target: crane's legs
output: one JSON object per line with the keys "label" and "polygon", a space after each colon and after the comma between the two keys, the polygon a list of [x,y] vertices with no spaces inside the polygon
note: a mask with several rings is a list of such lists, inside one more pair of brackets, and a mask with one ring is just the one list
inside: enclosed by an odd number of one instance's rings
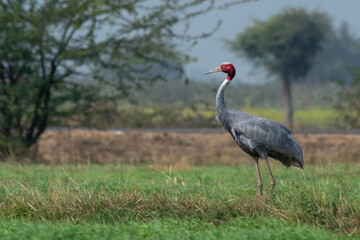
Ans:
{"label": "crane's legs", "polygon": [[258,179],[259,195],[262,196],[262,192],[263,184],[261,176],[259,167],[258,158],[254,158],[256,157],[252,158],[254,159],[257,172],[258,178]]}

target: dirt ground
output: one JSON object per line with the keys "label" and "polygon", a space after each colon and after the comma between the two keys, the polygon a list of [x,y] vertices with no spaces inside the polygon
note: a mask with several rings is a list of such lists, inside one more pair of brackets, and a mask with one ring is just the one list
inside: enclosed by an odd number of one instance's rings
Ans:
{"label": "dirt ground", "polygon": [[[118,163],[170,165],[175,169],[188,169],[194,166],[199,166],[215,164],[222,165],[236,165],[242,163],[251,163],[251,159],[235,144],[229,133],[185,133],[163,132],[140,132],[132,131],[128,132],[114,131],[80,130],[48,130],[41,138],[38,150],[40,163]],[[303,149],[305,165],[319,165],[339,163],[360,163],[360,135],[354,134],[319,134],[299,133],[294,136]]]}

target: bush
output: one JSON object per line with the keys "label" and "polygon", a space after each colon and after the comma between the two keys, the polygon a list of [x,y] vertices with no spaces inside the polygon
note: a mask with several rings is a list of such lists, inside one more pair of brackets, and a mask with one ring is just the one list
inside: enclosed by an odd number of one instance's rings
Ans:
{"label": "bush", "polygon": [[337,121],[338,126],[346,128],[360,128],[360,69],[354,70],[354,69],[349,71],[355,77],[351,83],[346,83],[346,81],[341,79],[335,79],[336,82],[340,87],[335,103],[335,108],[339,114]]}
{"label": "bush", "polygon": [[28,154],[29,152],[28,147],[27,149],[26,145],[20,137],[11,137],[0,135],[0,160],[2,160],[14,155],[18,156],[22,156]]}

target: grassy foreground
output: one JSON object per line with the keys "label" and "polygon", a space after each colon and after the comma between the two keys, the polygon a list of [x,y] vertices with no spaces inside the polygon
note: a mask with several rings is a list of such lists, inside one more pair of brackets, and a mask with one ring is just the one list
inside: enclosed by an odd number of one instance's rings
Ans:
{"label": "grassy foreground", "polygon": [[[161,170],[152,166],[88,165],[48,166],[40,165],[18,165],[1,163],[0,168],[0,239],[23,239],[27,238],[40,239],[44,238],[89,239],[101,238],[114,239],[182,239],[186,238],[213,239],[225,238],[230,239],[327,239],[359,237],[360,213],[360,165],[338,165],[322,167],[308,167],[303,171],[296,169],[287,169],[281,166],[274,166],[273,172],[278,183],[270,199],[257,197],[256,172],[252,165],[242,165],[235,167],[214,166],[182,171]],[[265,168],[261,168],[266,192],[269,190],[270,180]]]}

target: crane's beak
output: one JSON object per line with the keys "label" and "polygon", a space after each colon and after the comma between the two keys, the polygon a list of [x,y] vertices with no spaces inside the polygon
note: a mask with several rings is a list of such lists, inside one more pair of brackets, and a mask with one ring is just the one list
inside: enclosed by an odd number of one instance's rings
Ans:
{"label": "crane's beak", "polygon": [[210,70],[209,71],[204,73],[204,75],[209,74],[216,72],[221,72],[222,70],[221,71],[221,66],[219,66],[215,68]]}

